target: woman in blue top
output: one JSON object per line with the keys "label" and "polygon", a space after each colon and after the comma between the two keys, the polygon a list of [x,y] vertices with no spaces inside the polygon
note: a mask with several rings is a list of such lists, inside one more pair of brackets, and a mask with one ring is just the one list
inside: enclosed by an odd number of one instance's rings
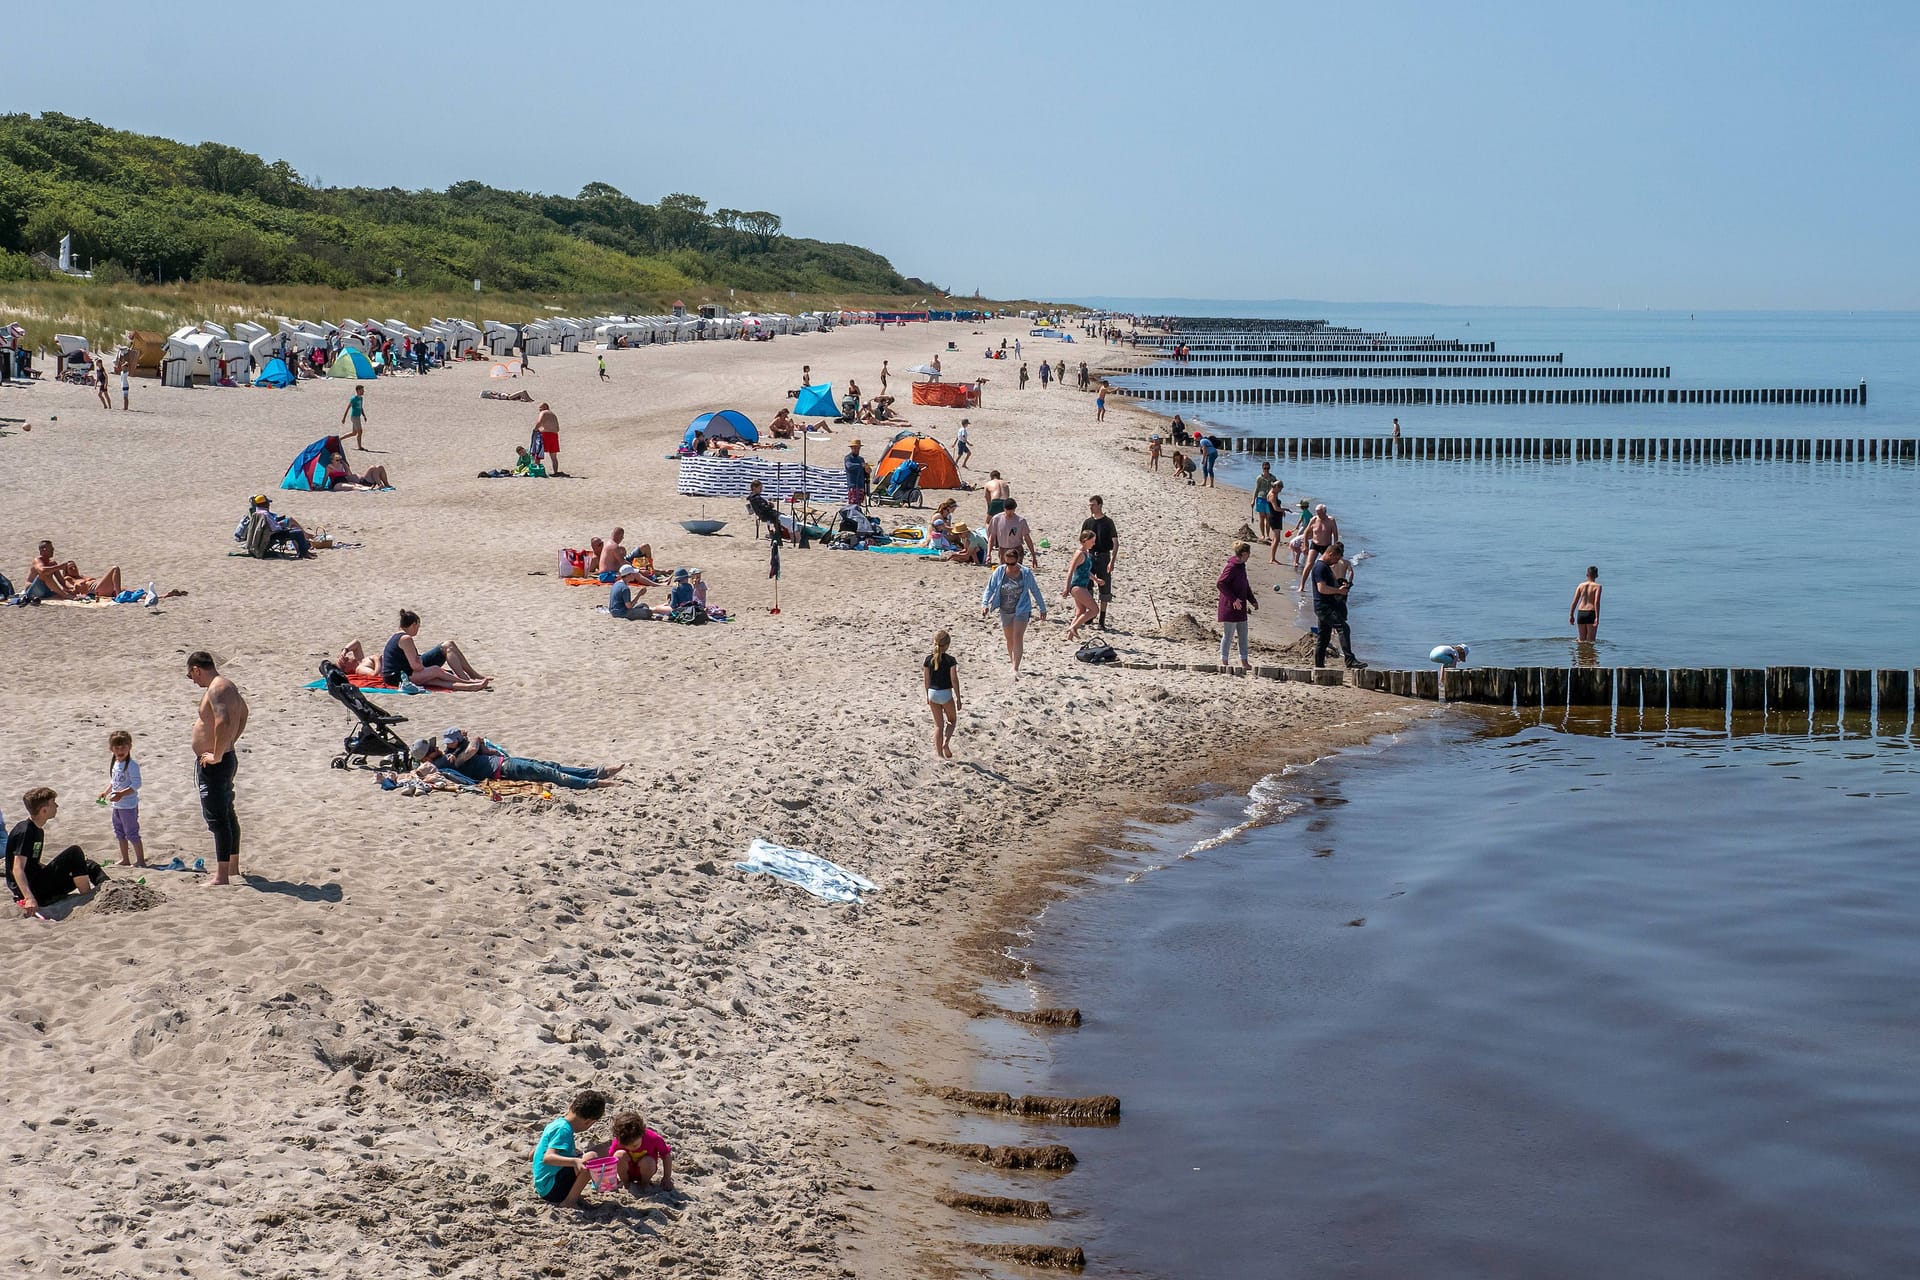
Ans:
{"label": "woman in blue top", "polygon": [[1031,571],[1022,566],[1018,549],[1008,548],[1001,551],[1001,563],[989,578],[982,599],[982,619],[991,610],[998,611],[1014,673],[1017,677],[1022,654],[1024,634],[1033,610],[1037,606],[1041,620],[1046,621],[1047,611],[1043,595]]}
{"label": "woman in blue top", "polygon": [[1069,572],[1062,596],[1074,601],[1075,615],[1066,633],[1066,640],[1076,639],[1080,627],[1099,617],[1099,607],[1094,599],[1094,588],[1097,580],[1093,568],[1093,545],[1097,537],[1092,529],[1083,529],[1080,534],[1080,547],[1069,567]]}

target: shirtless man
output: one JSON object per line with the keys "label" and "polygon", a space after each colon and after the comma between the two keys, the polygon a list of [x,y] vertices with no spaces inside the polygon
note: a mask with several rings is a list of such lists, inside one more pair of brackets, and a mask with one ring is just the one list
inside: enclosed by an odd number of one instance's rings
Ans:
{"label": "shirtless man", "polygon": [[[43,540],[39,545],[38,554],[29,569],[27,594],[31,597],[44,593],[43,598],[75,600],[91,596],[109,600],[121,591],[121,575],[118,567],[111,568],[97,580],[81,576],[74,561],[56,562],[53,543]],[[36,584],[42,592],[34,592]]]}
{"label": "shirtless man", "polygon": [[1039,556],[1027,521],[1017,513],[1017,502],[1009,496],[1001,511],[990,519],[987,526],[987,535],[991,554],[996,557],[1003,551],[1012,551],[1018,556],[1023,550],[1031,559],[1034,567],[1038,567]]}
{"label": "shirtless man", "polygon": [[1011,487],[998,470],[991,470],[989,479],[982,488],[987,504],[987,516],[989,520],[999,514],[1011,497]]}
{"label": "shirtless man", "polygon": [[234,809],[234,783],[237,766],[235,747],[247,724],[248,706],[234,683],[218,672],[210,654],[198,650],[188,657],[187,674],[204,692],[190,736],[204,821],[213,835],[217,870],[208,884],[225,885],[240,872],[239,828]]}
{"label": "shirtless man", "polygon": [[1304,565],[1297,593],[1304,596],[1307,592],[1307,585],[1315,564],[1339,538],[1337,522],[1327,514],[1327,506],[1323,503],[1315,506],[1313,517],[1307,523],[1305,530],[1308,545]]}
{"label": "shirtless man", "polygon": [[559,423],[557,415],[545,401],[539,405],[533,431],[536,447],[532,450],[536,460],[544,458],[544,464],[549,476],[562,476],[558,461]]}
{"label": "shirtless man", "polygon": [[616,527],[611,531],[611,536],[603,546],[597,564],[596,572],[601,574],[617,571],[626,560],[627,554],[624,545],[625,532],[623,527]]}
{"label": "shirtless man", "polygon": [[1598,568],[1590,565],[1586,571],[1586,578],[1577,585],[1570,607],[1569,624],[1576,627],[1578,642],[1591,643],[1596,640],[1602,588],[1598,580]]}
{"label": "shirtless man", "polygon": [[399,614],[400,629],[391,636],[383,649],[380,664],[381,675],[389,687],[397,687],[407,681],[424,688],[438,688],[453,691],[483,691],[491,688],[491,678],[482,676],[472,667],[457,644],[450,640],[433,647],[423,654],[417,648],[416,638],[420,627],[420,618],[413,610],[402,609]]}

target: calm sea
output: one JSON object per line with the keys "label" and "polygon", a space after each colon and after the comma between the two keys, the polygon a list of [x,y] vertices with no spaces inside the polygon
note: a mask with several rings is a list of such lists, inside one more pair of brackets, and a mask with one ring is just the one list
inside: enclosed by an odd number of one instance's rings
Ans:
{"label": "calm sea", "polygon": [[[998,1035],[980,1077],[987,1087],[1121,1095],[1122,1123],[1088,1130],[969,1121],[969,1141],[1067,1141],[1082,1163],[1064,1178],[973,1175],[974,1188],[1048,1198],[1059,1221],[1039,1229],[981,1228],[990,1237],[1080,1242],[1098,1273],[1178,1277],[1874,1277],[1920,1274],[1920,1023],[1911,1014],[1920,996],[1920,759],[1906,719],[1807,733],[1727,732],[1719,718],[1607,737],[1465,711],[1195,807],[1186,822],[1142,830],[1088,886],[1037,920],[1027,949],[1038,997],[1087,1011],[1079,1032]],[[1566,597],[1587,562],[1603,567],[1603,663],[1914,665],[1920,480],[1913,467],[1320,463],[1282,473],[1340,514],[1350,544],[1368,550],[1353,611],[1357,637],[1371,656],[1410,661],[1441,640],[1467,640],[1477,661],[1566,661]],[[1281,306],[1267,312],[1566,352],[1570,363],[1669,363],[1701,385],[1870,382],[1872,427],[1835,409],[1793,410],[1789,431],[1752,410],[1580,409],[1611,434],[1915,434],[1915,317],[1700,317]],[[1548,432],[1532,409],[1400,413],[1406,430]],[[1260,434],[1379,430],[1380,410],[1354,407],[1243,420]]]}

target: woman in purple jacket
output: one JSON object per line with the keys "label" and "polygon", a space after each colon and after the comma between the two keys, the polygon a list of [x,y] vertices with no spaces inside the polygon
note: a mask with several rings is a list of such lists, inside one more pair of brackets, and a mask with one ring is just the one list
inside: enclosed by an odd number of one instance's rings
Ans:
{"label": "woman in purple jacket", "polygon": [[1237,633],[1241,665],[1244,669],[1249,663],[1248,627],[1249,609],[1258,609],[1258,600],[1250,586],[1246,566],[1250,551],[1249,543],[1237,542],[1217,581],[1218,599],[1217,619],[1221,625],[1220,663],[1224,666],[1229,664],[1231,643]]}

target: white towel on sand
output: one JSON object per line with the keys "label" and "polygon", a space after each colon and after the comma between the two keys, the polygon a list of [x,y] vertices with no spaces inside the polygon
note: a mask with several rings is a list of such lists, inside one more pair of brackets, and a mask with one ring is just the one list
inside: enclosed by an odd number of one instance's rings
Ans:
{"label": "white towel on sand", "polygon": [[749,845],[747,860],[736,864],[741,871],[770,874],[799,886],[814,896],[836,902],[859,902],[863,892],[878,889],[876,884],[829,861],[807,852],[777,845],[756,837]]}

